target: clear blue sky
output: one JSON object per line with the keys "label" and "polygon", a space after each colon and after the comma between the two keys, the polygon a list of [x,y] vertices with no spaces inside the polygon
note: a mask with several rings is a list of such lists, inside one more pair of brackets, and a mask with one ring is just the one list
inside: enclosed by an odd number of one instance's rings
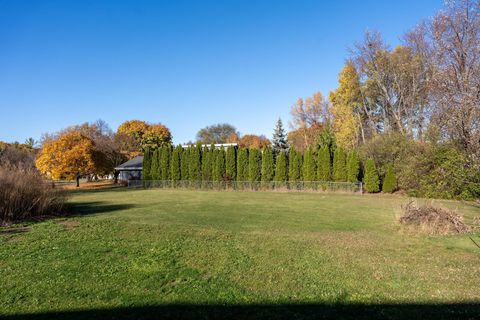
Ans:
{"label": "clear blue sky", "polygon": [[442,0],[366,1],[237,0],[209,1],[110,1],[68,0],[50,1],[0,0],[0,140],[22,142],[28,137],[39,139],[42,133],[55,131],[70,125],[103,118],[114,129],[126,119],[137,119],[163,123],[171,129],[175,144],[193,140],[197,131],[204,126],[221,122],[232,123],[243,134],[249,133],[264,134],[270,138],[275,121],[279,116],[288,124],[290,106],[298,99],[320,90],[324,95],[336,87],[337,76],[353,43],[362,39],[365,30],[380,30],[389,44],[396,45],[400,35],[442,7]]}

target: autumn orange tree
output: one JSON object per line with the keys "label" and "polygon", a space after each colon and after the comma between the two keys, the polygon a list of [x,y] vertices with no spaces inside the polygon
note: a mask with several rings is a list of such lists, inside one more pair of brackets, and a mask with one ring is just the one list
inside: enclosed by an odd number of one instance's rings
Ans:
{"label": "autumn orange tree", "polygon": [[238,141],[238,145],[243,148],[252,148],[256,149],[261,150],[266,146],[269,146],[271,143],[269,139],[262,135],[257,135],[249,134],[241,137]]}
{"label": "autumn orange tree", "polygon": [[139,120],[130,120],[123,123],[117,128],[117,137],[124,137],[122,146],[123,152],[128,154],[130,158],[141,154],[146,148],[155,149],[165,145],[170,145],[172,141],[172,137],[169,129],[165,126],[161,124],[152,124]]}
{"label": "autumn orange tree", "polygon": [[98,158],[93,140],[78,131],[67,131],[59,135],[56,139],[52,139],[45,142],[42,147],[39,155],[36,161],[36,165],[39,171],[53,179],[66,179],[73,180],[78,174],[83,175],[94,173],[98,166]]}

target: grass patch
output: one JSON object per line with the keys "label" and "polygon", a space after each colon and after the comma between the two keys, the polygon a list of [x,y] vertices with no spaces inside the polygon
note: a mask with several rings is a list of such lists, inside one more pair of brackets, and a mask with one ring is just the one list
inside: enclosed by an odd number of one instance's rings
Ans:
{"label": "grass patch", "polygon": [[[467,236],[413,236],[401,233],[395,219],[398,209],[409,199],[393,196],[376,197],[367,195],[240,192],[111,189],[98,191],[79,191],[72,194],[70,201],[75,207],[75,216],[30,224],[26,232],[12,233],[0,232],[0,315],[21,315],[78,310],[123,310],[153,306],[216,306],[234,305],[263,307],[296,305],[315,306],[370,306],[419,304],[426,305],[465,303],[479,304],[478,291],[480,284],[480,251]],[[441,204],[455,209],[470,221],[480,213],[480,208],[464,203],[446,201]],[[210,315],[207,309],[199,308],[193,318]]]}

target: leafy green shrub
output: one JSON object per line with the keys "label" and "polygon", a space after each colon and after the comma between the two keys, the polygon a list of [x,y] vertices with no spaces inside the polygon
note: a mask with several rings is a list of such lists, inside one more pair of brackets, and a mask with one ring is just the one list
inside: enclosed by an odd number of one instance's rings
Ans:
{"label": "leafy green shrub", "polygon": [[252,182],[257,182],[261,180],[262,155],[260,150],[252,148],[250,148],[249,151],[248,173],[248,180]]}
{"label": "leafy green shrub", "polygon": [[397,182],[392,164],[388,164],[386,174],[385,176],[382,187],[382,192],[387,193],[392,193],[396,190],[397,184]]}
{"label": "leafy green shrub", "polygon": [[227,148],[226,155],[226,178],[229,180],[235,180],[236,178],[236,165],[237,167],[236,160],[236,147],[232,146],[231,146]]}
{"label": "leafy green shrub", "polygon": [[358,180],[360,165],[358,155],[358,153],[354,150],[349,153],[347,157],[347,181],[350,182],[358,182]]}
{"label": "leafy green shrub", "polygon": [[333,175],[334,181],[338,181],[340,182],[345,181],[347,180],[346,159],[345,153],[343,149],[341,148],[337,148],[334,153],[333,168]]}
{"label": "leafy green shrub", "polygon": [[278,182],[283,182],[287,181],[288,173],[287,152],[288,151],[282,150],[277,157],[276,162],[275,171],[275,175],[274,180]]}
{"label": "leafy green shrub", "polygon": [[303,177],[304,181],[315,181],[316,179],[316,163],[312,148],[310,146],[305,152],[304,156],[303,167]]}
{"label": "leafy green shrub", "polygon": [[262,159],[261,178],[262,182],[269,182],[273,180],[274,172],[273,154],[270,146],[265,146],[263,149],[262,155]]}
{"label": "leafy green shrub", "polygon": [[365,191],[371,193],[375,193],[380,191],[379,188],[379,177],[376,168],[374,160],[370,158],[366,161],[365,168],[364,181],[365,187]]}
{"label": "leafy green shrub", "polygon": [[330,181],[331,179],[331,160],[330,151],[328,146],[324,146],[319,149],[317,163],[317,179],[320,181]]}
{"label": "leafy green shrub", "polygon": [[237,161],[237,181],[248,181],[248,170],[249,158],[248,149],[246,148],[241,148],[238,150]]}

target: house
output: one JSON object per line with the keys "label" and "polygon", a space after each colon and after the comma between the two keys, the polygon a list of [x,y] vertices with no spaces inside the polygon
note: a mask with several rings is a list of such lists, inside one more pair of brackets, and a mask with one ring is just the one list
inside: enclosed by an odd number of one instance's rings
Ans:
{"label": "house", "polygon": [[118,166],[114,169],[119,172],[118,179],[120,181],[137,180],[141,180],[142,178],[142,172],[143,156],[137,156]]}

